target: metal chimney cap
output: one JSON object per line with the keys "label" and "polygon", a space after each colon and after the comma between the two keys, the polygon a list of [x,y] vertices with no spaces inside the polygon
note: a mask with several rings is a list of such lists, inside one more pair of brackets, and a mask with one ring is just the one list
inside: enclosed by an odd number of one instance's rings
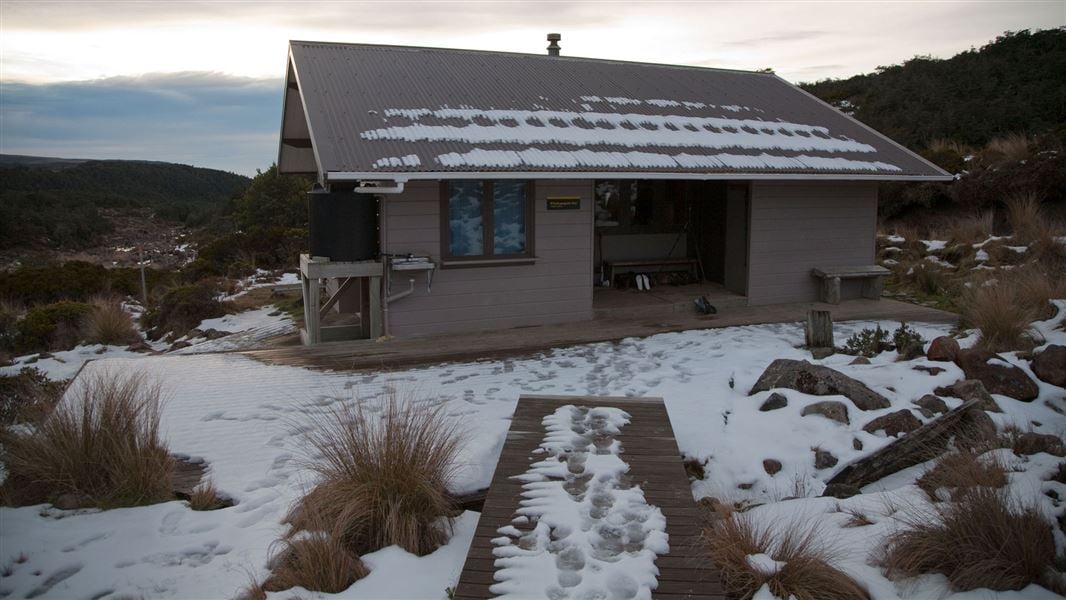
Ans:
{"label": "metal chimney cap", "polygon": [[561,41],[561,34],[557,33],[548,33],[547,36],[547,40],[550,42],[554,41],[555,42]]}
{"label": "metal chimney cap", "polygon": [[561,49],[557,42],[561,40],[561,34],[557,33],[549,33],[547,36],[547,40],[550,42],[547,48],[548,54],[550,56],[559,56]]}

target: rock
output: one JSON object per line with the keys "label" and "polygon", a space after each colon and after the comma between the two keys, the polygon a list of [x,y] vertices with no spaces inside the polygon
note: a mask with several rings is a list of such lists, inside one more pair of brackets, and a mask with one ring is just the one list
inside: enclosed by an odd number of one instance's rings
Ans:
{"label": "rock", "polygon": [[862,450],[864,446],[862,442],[862,441],[857,438],[853,438],[852,444],[853,448],[857,451],[861,451]]}
{"label": "rock", "polygon": [[998,433],[995,423],[985,410],[971,410],[966,413],[959,423],[958,431],[955,442],[958,447],[965,449],[979,448],[983,450],[987,448],[990,441],[997,437]]}
{"label": "rock", "polygon": [[940,336],[933,340],[927,353],[927,359],[942,362],[955,362],[956,357],[961,348],[955,339],[948,336]]}
{"label": "rock", "polygon": [[824,469],[831,468],[839,462],[837,458],[831,452],[818,448],[814,448],[815,460],[815,469]]}
{"label": "rock", "polygon": [[828,347],[819,347],[815,348],[811,348],[810,351],[814,359],[823,359],[835,354],[834,348]]}
{"label": "rock", "polygon": [[204,337],[204,332],[197,328],[195,328],[188,331],[185,337],[188,339],[194,339]]}
{"label": "rock", "polygon": [[864,384],[828,367],[812,364],[808,362],[788,359],[777,359],[771,363],[757,381],[750,393],[754,393],[779,388],[793,389],[807,394],[820,396],[833,395],[842,395],[848,398],[861,410],[873,410],[890,407],[890,401],[872,390]]}
{"label": "rock", "polygon": [[872,364],[868,357],[862,356],[858,356],[849,363],[849,365],[867,365]]}
{"label": "rock", "polygon": [[172,344],[169,348],[171,351],[180,349],[185,348],[191,346],[189,342],[181,340],[182,341],[177,341]]}
{"label": "rock", "polygon": [[225,336],[230,335],[230,332],[226,332],[213,329],[208,329],[203,332],[203,336],[210,340],[214,340]]}
{"label": "rock", "polygon": [[814,403],[805,407],[801,412],[801,416],[807,416],[812,414],[816,414],[843,424],[850,424],[847,408],[843,402],[829,400]]}
{"label": "rock", "polygon": [[844,483],[832,483],[827,485],[822,494],[822,497],[832,497],[840,499],[848,498],[860,494],[861,490],[856,486]]}
{"label": "rock", "polygon": [[134,352],[152,352],[152,347],[143,340],[140,340],[127,346],[127,350]]}
{"label": "rock", "polygon": [[[1003,395],[1022,401],[1031,401],[1037,397],[1039,390],[1037,386],[1022,369],[1007,363],[995,354],[977,349],[960,350],[956,358],[956,363],[963,371],[967,379],[975,379],[981,381],[989,393]],[[996,359],[994,363],[988,361]]]}
{"label": "rock", "polygon": [[1012,450],[1019,455],[1031,455],[1043,452],[1057,456],[1064,456],[1064,447],[1062,439],[1054,435],[1031,432],[1026,432],[1019,435],[1014,442]]}
{"label": "rock", "polygon": [[744,483],[741,483],[737,485],[738,489],[745,490],[750,490],[754,486],[754,482],[748,482]]}
{"label": "rock", "polygon": [[59,495],[52,503],[55,508],[63,510],[70,510],[92,506],[92,502],[89,497],[82,494],[70,492]]}
{"label": "rock", "polygon": [[934,393],[941,396],[950,396],[960,398],[966,401],[972,400],[977,401],[978,407],[982,410],[993,412],[1003,412],[981,382],[976,380],[962,380],[950,386],[939,387],[934,390]]}
{"label": "rock", "polygon": [[913,367],[913,370],[925,372],[932,376],[938,375],[940,373],[945,371],[945,369],[940,367],[927,366],[923,365],[918,365]]}
{"label": "rock", "polygon": [[909,433],[920,427],[922,423],[919,419],[912,414],[910,410],[902,409],[879,417],[871,421],[864,426],[863,430],[869,433],[874,433],[883,429],[888,436],[897,437],[902,433]]}
{"label": "rock", "polygon": [[932,394],[927,394],[916,400],[912,403],[918,406],[924,417],[930,418],[938,414],[942,414],[948,411],[948,407],[944,401],[938,397]]}
{"label": "rock", "polygon": [[38,354],[37,354],[36,358],[41,360],[46,359],[54,358],[53,354],[49,352],[42,352]]}
{"label": "rock", "polygon": [[775,459],[765,459],[761,462],[766,473],[772,476],[781,471],[782,467],[782,463]]}
{"label": "rock", "polygon": [[775,410],[786,407],[788,402],[786,396],[777,392],[774,392],[766,399],[759,409],[760,411],[765,412]]}
{"label": "rock", "polygon": [[1050,345],[1032,359],[1031,367],[1035,375],[1041,380],[1056,386],[1066,388],[1066,346],[1058,345]]}

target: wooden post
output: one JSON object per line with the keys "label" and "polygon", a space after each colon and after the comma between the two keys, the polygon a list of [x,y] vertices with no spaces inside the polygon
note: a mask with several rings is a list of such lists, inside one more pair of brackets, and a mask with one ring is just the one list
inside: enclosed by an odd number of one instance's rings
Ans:
{"label": "wooden post", "polygon": [[148,306],[145,267],[143,252],[143,246],[138,246],[139,256],[140,275],[142,292],[142,304],[146,310]]}
{"label": "wooden post", "polygon": [[806,335],[806,343],[809,348],[834,348],[833,325],[830,311],[818,310],[810,310],[807,316],[806,327],[805,331]]}

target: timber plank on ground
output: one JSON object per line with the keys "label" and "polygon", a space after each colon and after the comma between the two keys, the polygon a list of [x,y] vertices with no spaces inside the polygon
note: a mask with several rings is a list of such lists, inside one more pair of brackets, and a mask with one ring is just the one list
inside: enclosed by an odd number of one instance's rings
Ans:
{"label": "timber plank on ground", "polygon": [[[532,454],[540,445],[546,432],[542,422],[544,417],[567,405],[591,407],[604,406],[616,407],[629,412],[631,420],[616,437],[621,444],[623,458],[629,466],[627,483],[640,486],[648,503],[660,508],[666,518],[670,552],[657,557],[658,586],[652,593],[653,598],[668,600],[722,600],[726,598],[719,571],[702,547],[698,536],[703,526],[702,513],[692,498],[690,486],[662,398],[622,398],[567,396],[522,396],[517,404],[508,435],[486,496],[483,510],[453,598],[469,600],[492,598],[491,586],[496,572],[493,538],[501,537],[497,530],[511,524],[522,499],[523,486],[514,477],[525,473],[542,455]],[[645,431],[654,431],[653,437],[644,436]]]}

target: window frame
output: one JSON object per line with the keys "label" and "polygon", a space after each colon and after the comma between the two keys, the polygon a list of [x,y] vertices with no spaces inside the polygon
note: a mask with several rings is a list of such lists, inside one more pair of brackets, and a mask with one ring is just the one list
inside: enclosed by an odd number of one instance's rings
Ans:
{"label": "window frame", "polygon": [[[493,266],[507,266],[533,264],[535,260],[534,248],[535,232],[535,209],[536,195],[534,182],[530,180],[516,180],[525,184],[526,191],[525,214],[525,252],[518,254],[497,255],[492,253],[495,239],[494,230],[494,220],[495,198],[494,194],[495,180],[484,179],[480,180],[441,180],[439,190],[440,240],[442,268]],[[449,186],[454,181],[479,181],[482,186],[482,220],[483,242],[482,255],[455,256],[451,255],[449,209],[450,193]],[[505,180],[512,183],[517,181]]]}

